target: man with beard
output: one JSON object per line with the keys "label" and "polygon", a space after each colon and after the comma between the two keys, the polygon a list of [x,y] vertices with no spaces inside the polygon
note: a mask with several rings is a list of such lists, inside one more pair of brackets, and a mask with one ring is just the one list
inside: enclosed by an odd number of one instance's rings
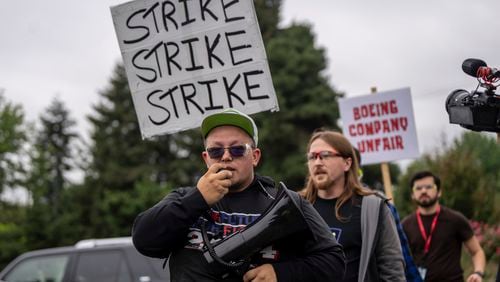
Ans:
{"label": "man with beard", "polygon": [[310,139],[307,149],[307,157],[308,175],[306,186],[300,193],[313,205],[330,227],[331,231],[342,245],[345,251],[347,264],[346,273],[342,281],[354,282],[359,281],[405,281],[404,263],[398,236],[393,218],[389,209],[385,203],[386,199],[376,195],[375,192],[363,187],[359,180],[358,169],[358,164],[353,147],[350,143],[341,133],[321,130],[314,133]]}
{"label": "man with beard", "polygon": [[471,255],[474,272],[468,276],[467,282],[480,282],[484,276],[485,260],[485,255],[467,219],[459,212],[440,205],[439,200],[441,194],[439,177],[428,171],[422,171],[417,173],[411,178],[410,185],[412,192],[411,196],[418,206],[417,210],[403,220],[403,228],[409,240],[411,250],[422,277],[426,281],[463,281],[463,271],[460,264],[462,242]]}

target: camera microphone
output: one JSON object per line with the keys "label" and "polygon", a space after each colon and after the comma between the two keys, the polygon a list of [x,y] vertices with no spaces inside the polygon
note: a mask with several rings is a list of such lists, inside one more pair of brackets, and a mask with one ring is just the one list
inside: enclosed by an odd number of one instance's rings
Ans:
{"label": "camera microphone", "polygon": [[[488,67],[486,63],[482,60],[469,58],[464,61],[462,65],[462,70],[467,74],[471,76],[476,77],[479,83],[476,89],[471,92],[461,89],[453,90],[448,96],[445,102],[445,106],[449,116],[449,123],[458,124],[463,127],[475,131],[487,131],[500,133],[500,95],[497,95],[495,91],[499,85],[497,82],[500,81],[500,70]],[[479,87],[486,88],[480,92]]]}
{"label": "camera microphone", "polygon": [[487,67],[487,65],[483,60],[470,58],[464,61],[462,65],[462,70],[467,74],[474,77],[477,77],[477,75],[479,68],[483,67]]}
{"label": "camera microphone", "polygon": [[491,80],[495,78],[500,78],[500,70],[493,68],[488,67],[486,63],[483,60],[470,58],[465,60],[462,65],[462,70],[467,74],[471,76],[479,78],[483,78],[485,80]]}

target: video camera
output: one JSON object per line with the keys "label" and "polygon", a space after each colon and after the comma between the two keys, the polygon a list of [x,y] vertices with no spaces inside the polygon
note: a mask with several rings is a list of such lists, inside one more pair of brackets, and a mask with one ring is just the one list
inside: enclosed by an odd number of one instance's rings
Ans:
{"label": "video camera", "polygon": [[[481,131],[500,132],[500,96],[495,93],[500,77],[500,70],[488,67],[484,61],[477,59],[466,59],[462,65],[462,69],[465,73],[477,78],[479,83],[475,90],[471,92],[462,89],[458,89],[451,92],[447,98],[445,104],[449,117],[449,122],[453,124],[458,124],[463,127],[475,131]],[[479,86],[485,89],[483,92],[479,91]]]}

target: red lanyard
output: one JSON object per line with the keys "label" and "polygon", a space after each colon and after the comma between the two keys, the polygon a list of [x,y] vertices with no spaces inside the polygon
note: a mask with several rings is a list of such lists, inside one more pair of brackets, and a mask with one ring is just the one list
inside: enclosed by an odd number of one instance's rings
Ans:
{"label": "red lanyard", "polygon": [[417,211],[416,215],[419,226],[420,232],[425,242],[424,250],[424,254],[425,254],[429,251],[431,242],[432,236],[437,225],[437,220],[440,213],[440,206],[438,206],[436,212],[436,213],[433,218],[429,235],[427,235],[424,227],[422,221],[421,216],[419,211]]}

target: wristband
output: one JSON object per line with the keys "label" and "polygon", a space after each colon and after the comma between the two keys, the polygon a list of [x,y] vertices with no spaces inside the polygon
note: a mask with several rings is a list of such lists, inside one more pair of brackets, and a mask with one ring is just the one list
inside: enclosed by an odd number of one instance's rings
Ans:
{"label": "wristband", "polygon": [[475,274],[476,274],[482,278],[484,278],[484,272],[479,271],[476,271],[472,273]]}

